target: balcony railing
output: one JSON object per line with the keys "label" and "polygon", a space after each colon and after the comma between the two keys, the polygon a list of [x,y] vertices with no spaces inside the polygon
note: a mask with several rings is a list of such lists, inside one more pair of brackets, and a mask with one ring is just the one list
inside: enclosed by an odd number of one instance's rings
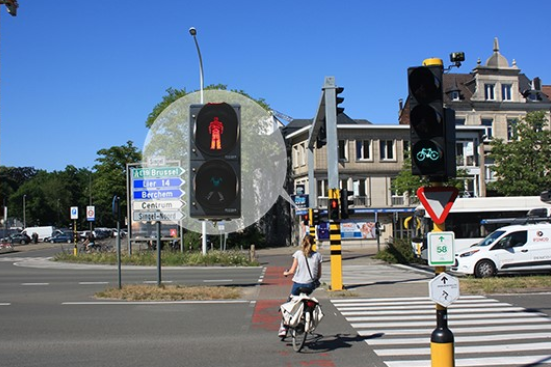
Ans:
{"label": "balcony railing", "polygon": [[[391,206],[414,206],[420,203],[416,196],[412,197],[402,196],[391,196]],[[351,198],[350,208],[367,208],[372,206],[372,201],[370,197],[362,196],[355,196]],[[317,208],[327,208],[329,199],[328,197],[317,197]]]}

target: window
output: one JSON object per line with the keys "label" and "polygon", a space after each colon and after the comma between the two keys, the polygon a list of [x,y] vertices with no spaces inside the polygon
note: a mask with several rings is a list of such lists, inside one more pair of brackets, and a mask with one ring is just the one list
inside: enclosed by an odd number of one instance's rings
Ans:
{"label": "window", "polygon": [[403,158],[406,159],[411,155],[411,145],[409,140],[403,140]]}
{"label": "window", "polygon": [[372,159],[371,154],[371,141],[369,140],[364,140],[360,141],[356,141],[356,160],[370,160]]}
{"label": "window", "polygon": [[392,140],[381,140],[380,143],[380,159],[383,160],[394,160],[395,155],[394,148],[394,141]]}
{"label": "window", "polygon": [[454,90],[450,92],[450,97],[452,101],[460,101],[461,99],[460,94],[458,90]]}
{"label": "window", "polygon": [[298,167],[299,163],[299,147],[300,146],[296,145],[294,146],[293,147],[293,167]]}
{"label": "window", "polygon": [[487,119],[483,118],[482,120],[481,118],[481,125],[485,127],[486,127],[486,136],[487,134],[486,140],[489,139],[491,139],[493,136],[493,128],[492,130],[493,123],[493,119]]}
{"label": "window", "polygon": [[458,126],[458,125],[460,126],[464,126],[465,124],[465,118],[456,118],[455,121],[455,125]]}
{"label": "window", "polygon": [[517,130],[517,119],[507,119],[507,140],[510,141],[515,140],[515,138]]}
{"label": "window", "polygon": [[504,101],[511,101],[512,99],[511,91],[512,89],[512,85],[510,84],[503,84],[501,85],[502,99]]}
{"label": "window", "polygon": [[488,100],[495,100],[495,84],[485,84],[485,99]]}
{"label": "window", "polygon": [[338,157],[339,161],[348,161],[348,145],[346,140],[339,140],[338,143]]}

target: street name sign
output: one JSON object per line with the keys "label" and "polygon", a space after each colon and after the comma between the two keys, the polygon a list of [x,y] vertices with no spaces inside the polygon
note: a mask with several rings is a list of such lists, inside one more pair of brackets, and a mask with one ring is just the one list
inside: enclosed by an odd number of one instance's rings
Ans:
{"label": "street name sign", "polygon": [[432,266],[444,266],[453,265],[454,261],[454,245],[455,237],[454,232],[448,231],[442,231],[440,232],[431,232],[427,234],[428,257],[429,265]]}
{"label": "street name sign", "polygon": [[459,297],[459,281],[457,278],[450,275],[446,273],[441,273],[429,282],[429,295],[431,300],[439,304],[444,307],[447,307],[457,300]]}

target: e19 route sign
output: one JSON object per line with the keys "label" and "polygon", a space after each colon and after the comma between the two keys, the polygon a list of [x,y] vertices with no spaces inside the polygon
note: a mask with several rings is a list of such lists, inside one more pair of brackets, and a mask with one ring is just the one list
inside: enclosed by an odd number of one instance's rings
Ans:
{"label": "e19 route sign", "polygon": [[162,222],[176,222],[184,218],[181,208],[186,204],[180,200],[185,193],[182,187],[185,183],[185,180],[181,178],[185,171],[179,166],[166,166],[162,167],[153,167],[131,168],[131,181],[132,221],[149,222],[159,221]]}

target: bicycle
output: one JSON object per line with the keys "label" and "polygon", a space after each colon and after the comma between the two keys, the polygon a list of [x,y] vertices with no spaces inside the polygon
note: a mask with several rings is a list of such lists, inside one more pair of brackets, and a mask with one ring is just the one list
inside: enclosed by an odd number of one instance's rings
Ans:
{"label": "bicycle", "polygon": [[292,296],[290,301],[280,306],[283,318],[283,322],[287,329],[286,335],[281,337],[282,342],[289,334],[291,336],[293,348],[296,352],[300,352],[305,344],[309,334],[313,334],[314,331],[323,317],[323,313],[320,305],[317,299],[308,295],[311,289],[302,287],[298,289],[300,296]]}

